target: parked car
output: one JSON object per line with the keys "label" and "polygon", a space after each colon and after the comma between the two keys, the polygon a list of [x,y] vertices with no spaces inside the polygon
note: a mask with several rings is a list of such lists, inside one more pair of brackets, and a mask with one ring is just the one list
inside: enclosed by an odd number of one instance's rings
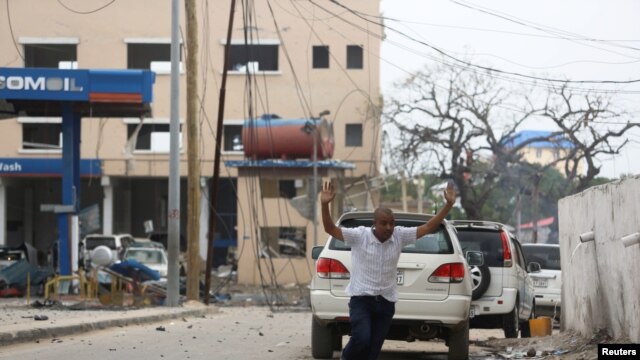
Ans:
{"label": "parked car", "polygon": [[160,248],[146,247],[130,247],[125,250],[123,257],[123,260],[134,260],[148,267],[149,268],[158,272],[160,276],[166,278],[168,273],[168,259],[165,250]]}
{"label": "parked car", "polygon": [[27,243],[23,243],[17,246],[11,247],[0,245],[0,269],[7,267],[24,258],[29,263],[33,265],[38,265],[37,258],[37,249],[31,245]]}
{"label": "parked car", "polygon": [[135,247],[152,248],[156,248],[165,249],[166,250],[163,244],[159,242],[153,241],[147,238],[141,238],[135,237],[133,242],[128,246],[131,247]]}
{"label": "parked car", "polygon": [[4,247],[0,247],[0,270],[13,264],[19,261],[27,258],[26,254],[23,250],[19,249],[10,248]]}
{"label": "parked car", "polygon": [[[397,277],[399,297],[392,323],[387,339],[409,341],[443,338],[448,346],[450,359],[464,359],[468,358],[469,334],[468,317],[472,291],[471,279],[467,270],[469,264],[482,265],[482,255],[478,252],[468,254],[466,259],[453,228],[445,221],[438,231],[418,239],[417,243],[405,246],[399,259]],[[331,237],[324,246],[313,247],[312,258],[316,261],[310,288],[310,296],[312,311],[312,354],[314,358],[331,358],[334,350],[342,349],[342,336],[350,333],[348,297],[345,290],[349,281],[351,265],[351,248],[342,241]],[[371,226],[373,222],[373,212],[350,212],[341,216],[337,225],[346,227]],[[395,213],[396,226],[417,226],[429,220],[431,215],[403,213]]]}
{"label": "parked car", "polygon": [[470,310],[470,327],[475,328],[502,328],[506,338],[527,337],[531,336],[528,321],[535,317],[535,303],[533,282],[529,272],[536,272],[540,270],[539,264],[532,263],[528,266],[525,260],[521,246],[515,236],[504,224],[487,221],[466,221],[456,220],[451,223],[455,227],[463,251],[481,251],[484,256],[484,264],[480,266],[472,266],[470,270],[473,283],[473,299]]}
{"label": "parked car", "polygon": [[535,262],[539,263],[541,268],[540,272],[531,274],[533,281],[535,295],[536,315],[542,315],[549,316],[556,319],[560,319],[561,303],[561,296],[562,278],[561,273],[560,250],[559,244],[529,244],[522,244],[525,260],[529,263]]}
{"label": "parked car", "polygon": [[92,250],[101,245],[108,247],[112,252],[112,260],[115,261],[121,260],[125,248],[129,247],[134,242],[134,238],[129,234],[91,234],[86,236],[81,241],[79,245],[79,262],[86,268],[90,267],[90,255]]}

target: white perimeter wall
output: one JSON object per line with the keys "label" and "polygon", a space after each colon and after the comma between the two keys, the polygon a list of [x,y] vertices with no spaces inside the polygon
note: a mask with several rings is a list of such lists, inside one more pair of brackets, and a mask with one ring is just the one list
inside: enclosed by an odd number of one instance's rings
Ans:
{"label": "white perimeter wall", "polygon": [[[638,244],[625,248],[620,240],[623,236],[640,231],[640,176],[591,188],[581,193],[561,199],[559,203],[559,233],[561,250],[563,287],[562,292],[562,324],[564,330],[574,329],[586,336],[591,336],[595,330],[605,328],[615,337],[627,337],[633,342],[640,342],[640,248]],[[595,231],[595,241],[580,244],[579,235],[590,230]]]}

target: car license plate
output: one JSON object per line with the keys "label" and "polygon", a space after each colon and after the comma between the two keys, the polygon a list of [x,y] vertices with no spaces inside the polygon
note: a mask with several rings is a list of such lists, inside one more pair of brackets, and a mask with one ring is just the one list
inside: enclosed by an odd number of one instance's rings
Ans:
{"label": "car license plate", "polygon": [[548,280],[546,279],[533,279],[533,286],[536,287],[547,287],[548,285]]}
{"label": "car license plate", "polygon": [[404,283],[404,271],[397,271],[397,284],[399,285],[403,285]]}

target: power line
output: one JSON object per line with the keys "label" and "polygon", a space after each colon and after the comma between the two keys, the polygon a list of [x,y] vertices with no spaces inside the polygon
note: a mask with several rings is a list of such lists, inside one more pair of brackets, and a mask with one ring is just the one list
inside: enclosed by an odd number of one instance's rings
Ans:
{"label": "power line", "polygon": [[[466,26],[442,24],[406,20],[385,16],[372,15],[359,12],[362,15],[377,19],[402,23],[412,24],[443,28],[459,29],[466,30],[490,32],[528,37],[549,38],[551,39],[566,40],[565,38],[555,35],[545,35],[512,31]],[[640,39],[585,39],[585,41],[606,42],[640,42]]]}
{"label": "power line", "polygon": [[[497,69],[476,64],[463,60],[451,55],[439,48],[424,41],[419,40],[403,32],[389,26],[383,23],[373,21],[366,18],[355,11],[335,0],[331,0],[331,2],[349,11],[358,18],[390,30],[412,41],[423,45],[435,51],[443,56],[452,60],[455,62],[464,66],[476,68],[487,72],[513,76],[533,80],[566,84],[568,83],[573,84],[629,84],[640,83],[640,79],[625,80],[621,81],[617,80],[568,80],[552,78],[548,78]],[[321,7],[312,0],[308,0],[317,6]]]}
{"label": "power line", "polygon": [[[94,13],[99,11],[113,4],[116,0],[112,0],[108,3],[93,10],[85,11],[81,11],[75,10],[69,7],[62,2],[62,0],[57,0],[58,3],[64,8],[69,11],[73,13],[84,15]],[[7,0],[8,3],[9,0]]]}
{"label": "power line", "polygon": [[25,59],[22,53],[21,52],[19,47],[16,41],[16,38],[13,29],[11,18],[9,3],[9,0],[6,0],[6,6],[8,23],[12,41],[17,53],[22,60],[25,61]]}
{"label": "power line", "polygon": [[[415,49],[404,46],[381,36],[379,36],[380,39],[395,46],[446,66],[472,72],[497,79],[530,86],[541,87],[550,90],[556,89],[557,85],[541,83],[527,79],[509,76],[480,69],[473,67],[465,66],[456,62],[449,62],[445,60],[445,56],[441,54],[442,58],[438,58],[428,54],[419,52]],[[639,94],[640,90],[636,91],[628,91],[609,89],[587,88],[582,88],[565,85],[566,88],[576,93],[582,93],[586,94],[590,92],[605,94]],[[319,4],[312,0],[308,0],[317,7],[330,14],[336,15],[336,18],[352,26],[357,29],[367,33],[373,36],[377,35],[371,34],[368,30],[361,27],[361,26],[341,17]],[[412,75],[414,74],[379,56],[381,60],[406,73]],[[339,35],[346,38],[342,33],[338,32]]]}
{"label": "power line", "polygon": [[[496,11],[485,7],[485,8],[478,6],[471,5],[465,1],[449,0],[452,2],[460,6],[484,13],[523,26],[547,33],[552,34],[558,34],[558,37],[562,39],[578,43],[582,45],[593,47],[589,45],[581,44],[577,40],[603,43],[609,45],[636,51],[640,51],[640,48],[612,43],[613,42],[586,37],[582,35],[569,32],[551,27],[520,19],[511,15],[505,14],[503,15]],[[627,55],[600,48],[598,49],[615,53],[622,56],[631,57]]]}

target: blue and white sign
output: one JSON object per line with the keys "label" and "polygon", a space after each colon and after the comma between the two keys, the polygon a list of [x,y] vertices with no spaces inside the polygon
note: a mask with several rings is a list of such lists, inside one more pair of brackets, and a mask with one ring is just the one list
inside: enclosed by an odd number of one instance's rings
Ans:
{"label": "blue and white sign", "polygon": [[[0,158],[0,176],[19,176],[23,175],[34,176],[62,176],[63,172],[63,163],[61,158],[40,158],[36,159],[30,158]],[[101,160],[97,159],[80,159],[80,176],[102,176],[102,167]]]}
{"label": "blue and white sign", "polygon": [[74,70],[39,68],[6,68],[0,67],[0,99],[17,99],[24,100],[112,102],[118,101],[142,103],[152,102],[152,87],[155,80],[155,74],[148,70],[138,70],[134,69],[122,70]]}

